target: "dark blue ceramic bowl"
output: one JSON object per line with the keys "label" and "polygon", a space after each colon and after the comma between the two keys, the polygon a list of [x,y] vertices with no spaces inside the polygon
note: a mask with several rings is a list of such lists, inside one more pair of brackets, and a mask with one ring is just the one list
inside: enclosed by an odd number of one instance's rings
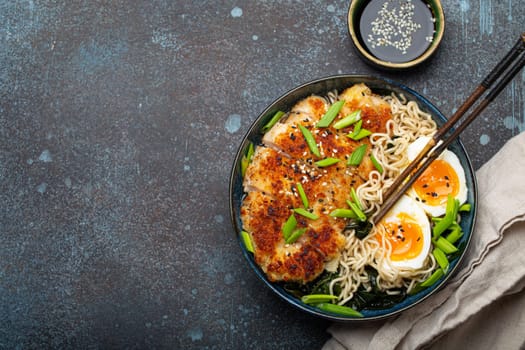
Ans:
{"label": "dark blue ceramic bowl", "polygon": [[439,125],[443,124],[446,120],[443,114],[425,98],[418,93],[403,85],[393,81],[368,76],[350,75],[339,75],[316,80],[297,87],[284,94],[268,106],[255,120],[244,137],[237,152],[231,173],[229,193],[230,199],[230,212],[236,238],[240,245],[241,249],[251,268],[265,285],[290,304],[310,314],[331,320],[347,322],[352,321],[368,321],[393,316],[408,309],[429,297],[444,285],[454,273],[458,267],[468,247],[474,226],[476,213],[477,193],[475,174],[468,156],[460,140],[455,140],[449,147],[458,157],[465,171],[468,190],[468,202],[472,204],[472,210],[462,219],[461,224],[464,234],[459,244],[463,244],[465,248],[460,256],[450,262],[450,268],[447,274],[432,286],[416,294],[410,296],[400,303],[388,309],[374,310],[362,310],[363,318],[353,318],[329,313],[303,303],[297,298],[287,292],[281,284],[269,282],[264,273],[255,262],[252,254],[246,250],[240,235],[242,224],[240,217],[240,207],[244,195],[241,174],[241,158],[246,153],[249,143],[260,144],[262,136],[261,129],[278,110],[287,111],[298,101],[312,94],[324,95],[328,92],[335,89],[341,91],[345,88],[357,83],[364,83],[376,93],[382,95],[394,93],[403,95],[409,100],[416,101],[422,110],[431,114]]}

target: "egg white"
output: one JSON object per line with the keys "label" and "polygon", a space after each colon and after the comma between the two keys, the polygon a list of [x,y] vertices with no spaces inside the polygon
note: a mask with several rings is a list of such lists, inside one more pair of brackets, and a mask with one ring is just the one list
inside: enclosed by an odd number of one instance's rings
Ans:
{"label": "egg white", "polygon": [[420,227],[423,241],[422,248],[419,254],[411,259],[397,260],[392,260],[387,257],[387,261],[384,267],[388,269],[388,265],[399,268],[415,269],[419,269],[423,267],[425,260],[429,253],[431,245],[431,229],[429,219],[420,205],[412,198],[404,194],[400,199],[385,216],[383,220],[385,224],[390,222],[399,223],[399,215],[402,213],[407,216]]}
{"label": "egg white", "polygon": [[[444,150],[437,159],[441,159],[449,164],[458,176],[459,188],[458,193],[454,196],[461,204],[466,203],[468,191],[466,183],[466,179],[464,170],[456,154],[449,150]],[[414,160],[431,138],[424,136],[419,138],[407,147],[407,157],[410,162]],[[437,205],[432,205],[418,201],[417,203],[425,210],[425,212],[432,216],[437,217],[444,215],[446,211],[446,200],[443,204]],[[418,197],[416,191],[412,188],[408,191],[408,195],[415,199]]]}

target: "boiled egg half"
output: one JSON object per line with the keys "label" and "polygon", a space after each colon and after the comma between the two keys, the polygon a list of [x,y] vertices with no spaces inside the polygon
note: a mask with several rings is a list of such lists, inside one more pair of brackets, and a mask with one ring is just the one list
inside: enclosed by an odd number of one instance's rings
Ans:
{"label": "boiled egg half", "polygon": [[[431,244],[431,233],[430,222],[424,211],[415,200],[404,194],[400,199],[385,216],[380,223],[384,228],[384,235],[377,234],[380,243],[384,238],[390,243],[391,249],[390,256],[387,256],[387,263],[384,265],[387,269],[389,265],[400,268],[415,269],[419,269],[423,267],[426,257],[428,256]],[[388,246],[384,243],[383,246]]]}
{"label": "boiled egg half", "polygon": [[[444,150],[437,159],[433,161],[430,165],[416,181],[408,192],[409,196],[415,199],[429,215],[436,217],[444,215],[446,211],[448,194],[459,200],[461,205],[467,200],[467,188],[464,170],[457,156],[452,152],[448,150]],[[431,137],[421,137],[407,147],[407,154],[409,161],[413,161],[429,141]]]}

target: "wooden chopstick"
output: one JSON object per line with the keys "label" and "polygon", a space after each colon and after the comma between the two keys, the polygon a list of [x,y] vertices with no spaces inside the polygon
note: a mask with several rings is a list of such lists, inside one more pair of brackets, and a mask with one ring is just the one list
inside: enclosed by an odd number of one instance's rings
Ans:
{"label": "wooden chopstick", "polygon": [[[375,223],[379,222],[384,216],[425,170],[452,142],[488,105],[504,88],[523,67],[525,64],[525,33],[522,33],[518,41],[508,53],[496,66],[453,115],[435,134],[419,154],[397,178],[385,193],[383,202],[379,210],[372,218]],[[456,125],[462,117],[475,103],[489,88],[490,90],[485,97],[466,118],[462,123],[457,126]],[[449,136],[445,137],[455,125],[456,127]],[[494,83],[497,83],[492,89],[491,88]]]}

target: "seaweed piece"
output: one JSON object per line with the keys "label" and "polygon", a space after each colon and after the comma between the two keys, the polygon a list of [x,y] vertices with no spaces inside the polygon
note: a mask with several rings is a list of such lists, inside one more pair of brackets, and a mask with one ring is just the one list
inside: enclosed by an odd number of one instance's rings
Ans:
{"label": "seaweed piece", "polygon": [[[289,293],[293,295],[298,298],[300,298],[304,295],[317,294],[330,294],[329,289],[329,285],[332,280],[338,277],[338,273],[334,272],[330,272],[324,271],[318,278],[311,282],[304,284],[288,282],[283,284],[283,288]],[[341,290],[339,284],[334,285],[334,294],[337,295],[339,294]]]}
{"label": "seaweed piece", "polygon": [[348,304],[353,308],[357,310],[362,310],[367,309],[371,310],[384,309],[392,307],[405,299],[407,295],[405,289],[393,289],[399,293],[397,294],[388,294],[385,292],[380,290],[376,282],[377,272],[374,268],[367,266],[366,270],[369,276],[369,281],[371,288],[369,292],[361,285],[358,290],[354,294],[354,296]]}
{"label": "seaweed piece", "polygon": [[345,229],[353,229],[355,230],[355,234],[358,239],[362,239],[366,237],[370,232],[373,226],[369,221],[352,221],[346,225]]}
{"label": "seaweed piece", "polygon": [[[402,301],[407,297],[406,289],[394,289],[399,293],[392,295],[380,290],[376,283],[377,275],[377,271],[373,268],[367,265],[366,270],[369,276],[369,280],[370,290],[368,291],[361,285],[358,290],[354,293],[354,298],[344,305],[357,310],[374,310],[390,308]],[[329,284],[333,279],[338,277],[338,273],[324,271],[318,278],[311,282],[305,284],[295,283],[284,283],[283,287],[287,292],[300,299],[303,295],[318,294],[330,294],[329,289]],[[334,287],[334,294],[337,295],[342,291],[340,286],[337,282]]]}

